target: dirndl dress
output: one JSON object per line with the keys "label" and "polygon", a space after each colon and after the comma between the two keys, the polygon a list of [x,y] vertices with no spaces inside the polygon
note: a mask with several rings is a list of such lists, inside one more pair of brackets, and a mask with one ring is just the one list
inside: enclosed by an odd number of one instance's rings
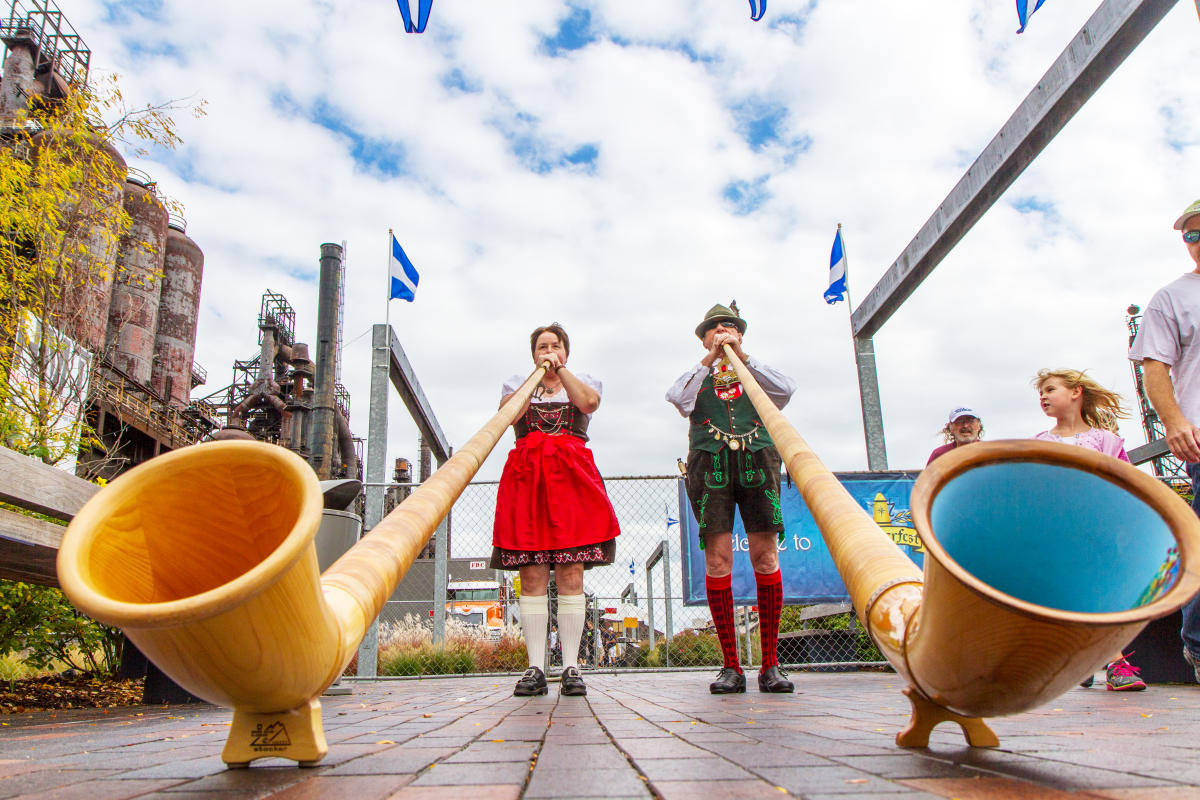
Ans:
{"label": "dirndl dress", "polygon": [[[499,484],[493,532],[493,549],[490,568],[515,571],[523,566],[582,563],[587,567],[614,563],[616,537],[620,534],[618,522],[590,449],[586,445],[589,416],[577,410],[563,390],[553,396],[534,400],[513,426],[518,439],[506,462]],[[509,394],[524,380],[516,375],[505,383],[504,394]],[[583,374],[579,378],[599,392],[601,383]]]}

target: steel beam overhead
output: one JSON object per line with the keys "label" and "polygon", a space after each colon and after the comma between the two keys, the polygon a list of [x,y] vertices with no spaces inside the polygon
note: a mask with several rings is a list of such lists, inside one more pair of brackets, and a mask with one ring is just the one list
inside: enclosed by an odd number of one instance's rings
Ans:
{"label": "steel beam overhead", "polygon": [[[425,396],[414,371],[393,329],[388,327],[390,350],[390,377],[392,383],[401,397],[439,466],[450,457],[450,446]],[[386,327],[377,324],[376,328]]]}
{"label": "steel beam overhead", "polygon": [[851,319],[854,337],[871,338],[1125,59],[1179,0],[1105,0],[1041,79],[855,311]]}
{"label": "steel beam overhead", "polygon": [[1170,454],[1170,450],[1165,439],[1157,439],[1148,443],[1132,449],[1127,454],[1132,464],[1137,465],[1144,463],[1153,459],[1162,457]]}

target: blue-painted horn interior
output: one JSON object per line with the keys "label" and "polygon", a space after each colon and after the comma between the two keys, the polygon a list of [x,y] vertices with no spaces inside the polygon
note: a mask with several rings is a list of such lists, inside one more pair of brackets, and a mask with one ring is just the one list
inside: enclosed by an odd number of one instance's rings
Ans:
{"label": "blue-painted horn interior", "polygon": [[1082,470],[1032,461],[984,465],[960,474],[941,488],[930,510],[933,533],[949,556],[973,576],[1006,594],[1037,605],[1060,610],[1090,613],[1123,611],[1148,604],[1169,590],[1178,578],[1178,544],[1162,517],[1144,502],[1110,482]]}

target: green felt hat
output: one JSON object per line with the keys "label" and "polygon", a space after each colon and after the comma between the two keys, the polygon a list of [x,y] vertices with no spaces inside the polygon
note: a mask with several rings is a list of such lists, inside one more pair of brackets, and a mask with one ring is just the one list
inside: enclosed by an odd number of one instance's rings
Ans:
{"label": "green felt hat", "polygon": [[744,334],[748,324],[739,316],[736,301],[731,301],[729,306],[718,304],[709,309],[702,321],[695,329],[697,337],[703,339],[706,332],[720,321],[728,320],[733,322],[739,333]]}

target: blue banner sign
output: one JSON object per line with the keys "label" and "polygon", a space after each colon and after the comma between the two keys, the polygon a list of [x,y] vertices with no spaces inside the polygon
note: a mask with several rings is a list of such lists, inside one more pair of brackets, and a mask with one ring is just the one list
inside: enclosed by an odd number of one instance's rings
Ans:
{"label": "blue banner sign", "polygon": [[[785,604],[806,604],[849,601],[846,589],[821,535],[798,490],[785,473],[781,490],[781,504],[785,527],[784,539],[778,546]],[[924,549],[912,524],[909,503],[916,472],[845,472],[834,474],[849,493],[918,566],[923,566]],[[700,548],[697,523],[680,479],[679,486],[680,526],[684,604],[689,605],[706,605],[704,556]],[[757,603],[756,586],[749,558],[747,539],[740,515],[735,515],[733,537],[734,565],[732,585],[735,605],[753,605]]]}

